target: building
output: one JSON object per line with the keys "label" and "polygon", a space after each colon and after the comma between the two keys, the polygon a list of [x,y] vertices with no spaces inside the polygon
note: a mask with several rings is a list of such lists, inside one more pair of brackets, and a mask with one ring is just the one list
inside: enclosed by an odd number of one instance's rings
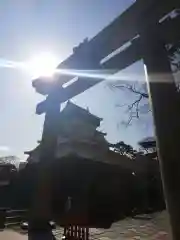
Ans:
{"label": "building", "polygon": [[[104,156],[109,151],[109,147],[108,143],[105,138],[106,134],[99,131],[97,129],[100,125],[102,119],[90,113],[88,109],[87,110],[80,107],[69,101],[68,101],[64,109],[60,112],[59,117],[59,124],[57,142],[56,152],[55,154],[56,158],[60,158],[67,155],[72,154],[78,155],[78,156],[94,160],[105,161]],[[39,162],[39,145],[32,151],[24,152],[29,155],[28,162]]]}
{"label": "building", "polygon": [[56,157],[59,158],[66,155],[70,154],[74,154],[89,159],[103,161],[102,157],[106,154],[109,148],[108,143],[105,138],[106,134],[99,131],[97,129],[100,125],[102,119],[90,113],[88,109],[86,110],[76,105],[69,101],[61,112],[60,114],[59,127],[59,133],[57,141],[57,146]]}
{"label": "building", "polygon": [[[57,142],[56,150],[55,155],[57,159],[70,155],[74,155],[94,161],[101,162],[113,165],[117,165],[125,169],[132,170],[132,172],[137,171],[143,171],[145,164],[137,165],[136,163],[126,156],[122,156],[119,154],[114,152],[109,149],[109,144],[105,138],[106,134],[98,130],[99,125],[103,119],[90,113],[88,109],[84,109],[68,100],[66,105],[59,115],[59,124]],[[39,162],[40,148],[40,142],[37,147],[31,151],[27,151],[24,153],[29,155],[27,161],[30,163]]]}
{"label": "building", "polygon": [[[50,163],[50,174],[53,173],[52,178],[51,192],[53,193],[53,198],[56,220],[61,225],[63,220],[58,217],[62,215],[63,207],[70,195],[74,202],[73,209],[76,213],[88,216],[88,225],[95,227],[109,226],[114,221],[131,213],[133,209],[139,209],[139,211],[144,211],[144,208],[149,208],[150,202],[145,207],[141,202],[148,190],[147,180],[147,158],[132,159],[114,152],[109,149],[109,144],[105,138],[105,133],[98,131],[102,119],[90,113],[88,109],[84,109],[69,101],[64,108],[59,114],[59,120],[57,129],[58,133],[55,151],[55,160]],[[24,185],[23,195],[25,191],[29,194],[32,188],[31,185],[36,186],[37,182],[38,168],[42,166],[35,163],[39,163],[41,143],[33,150],[24,153],[29,154],[27,167],[21,173],[21,181]],[[151,165],[157,162],[151,161],[148,169],[152,169]],[[142,185],[143,191],[136,191]]]}

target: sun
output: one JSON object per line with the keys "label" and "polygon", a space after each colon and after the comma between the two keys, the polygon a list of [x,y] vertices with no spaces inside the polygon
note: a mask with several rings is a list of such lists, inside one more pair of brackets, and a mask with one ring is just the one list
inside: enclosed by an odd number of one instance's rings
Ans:
{"label": "sun", "polygon": [[33,77],[36,78],[41,76],[50,77],[55,73],[55,70],[59,62],[60,62],[56,56],[50,53],[46,52],[47,53],[41,53],[31,57],[29,61],[26,62],[28,70]]}

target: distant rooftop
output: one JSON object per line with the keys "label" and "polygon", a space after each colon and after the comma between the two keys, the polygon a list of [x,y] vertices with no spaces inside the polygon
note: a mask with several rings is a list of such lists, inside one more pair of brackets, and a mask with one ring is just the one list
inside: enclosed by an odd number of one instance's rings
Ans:
{"label": "distant rooftop", "polygon": [[144,148],[147,148],[156,147],[156,141],[155,137],[147,137],[145,138],[138,143],[138,144]]}

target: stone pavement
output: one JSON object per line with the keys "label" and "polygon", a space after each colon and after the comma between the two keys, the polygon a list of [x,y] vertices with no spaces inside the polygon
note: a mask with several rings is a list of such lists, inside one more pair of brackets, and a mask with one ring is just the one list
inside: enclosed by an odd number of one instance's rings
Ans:
{"label": "stone pavement", "polygon": [[[171,240],[170,231],[170,225],[169,225],[167,213],[165,211],[161,213],[157,213],[150,215],[151,219],[147,220],[139,219],[126,219],[117,223],[113,224],[111,228],[107,230],[99,229],[90,229],[90,240]],[[0,232],[0,239],[7,240],[27,240],[27,236],[24,231],[23,233],[21,230],[21,234],[14,232],[11,230],[7,230],[3,232]],[[63,230],[62,228],[55,230],[54,233],[56,236],[57,240],[60,240],[62,236]]]}
{"label": "stone pavement", "polygon": [[151,215],[152,219],[148,220],[139,219],[126,219],[117,223],[114,224],[109,230],[101,231],[96,230],[96,232],[91,231],[91,235],[93,240],[99,239],[102,240],[155,240],[171,240],[170,231],[170,227],[167,214],[164,210],[164,212]]}
{"label": "stone pavement", "polygon": [[[126,219],[122,221],[116,223],[112,225],[111,229],[106,230],[98,229],[90,229],[90,239],[93,240],[171,240],[170,231],[170,227],[168,219],[168,216],[166,211],[149,215],[150,219],[149,220],[137,219]],[[62,234],[62,230],[58,230],[57,229],[56,234],[57,239],[61,239]]]}
{"label": "stone pavement", "polygon": [[6,230],[2,232],[0,232],[0,240],[28,240],[28,239],[27,235],[23,235],[13,231],[14,230]]}

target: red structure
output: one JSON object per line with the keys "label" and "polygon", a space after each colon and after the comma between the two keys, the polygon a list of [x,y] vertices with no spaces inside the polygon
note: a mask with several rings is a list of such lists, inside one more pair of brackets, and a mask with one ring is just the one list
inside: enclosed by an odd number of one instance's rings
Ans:
{"label": "red structure", "polygon": [[87,228],[77,226],[76,225],[74,226],[65,227],[64,230],[64,234],[65,238],[74,240],[79,239],[85,240],[89,240],[89,228],[85,227]]}

